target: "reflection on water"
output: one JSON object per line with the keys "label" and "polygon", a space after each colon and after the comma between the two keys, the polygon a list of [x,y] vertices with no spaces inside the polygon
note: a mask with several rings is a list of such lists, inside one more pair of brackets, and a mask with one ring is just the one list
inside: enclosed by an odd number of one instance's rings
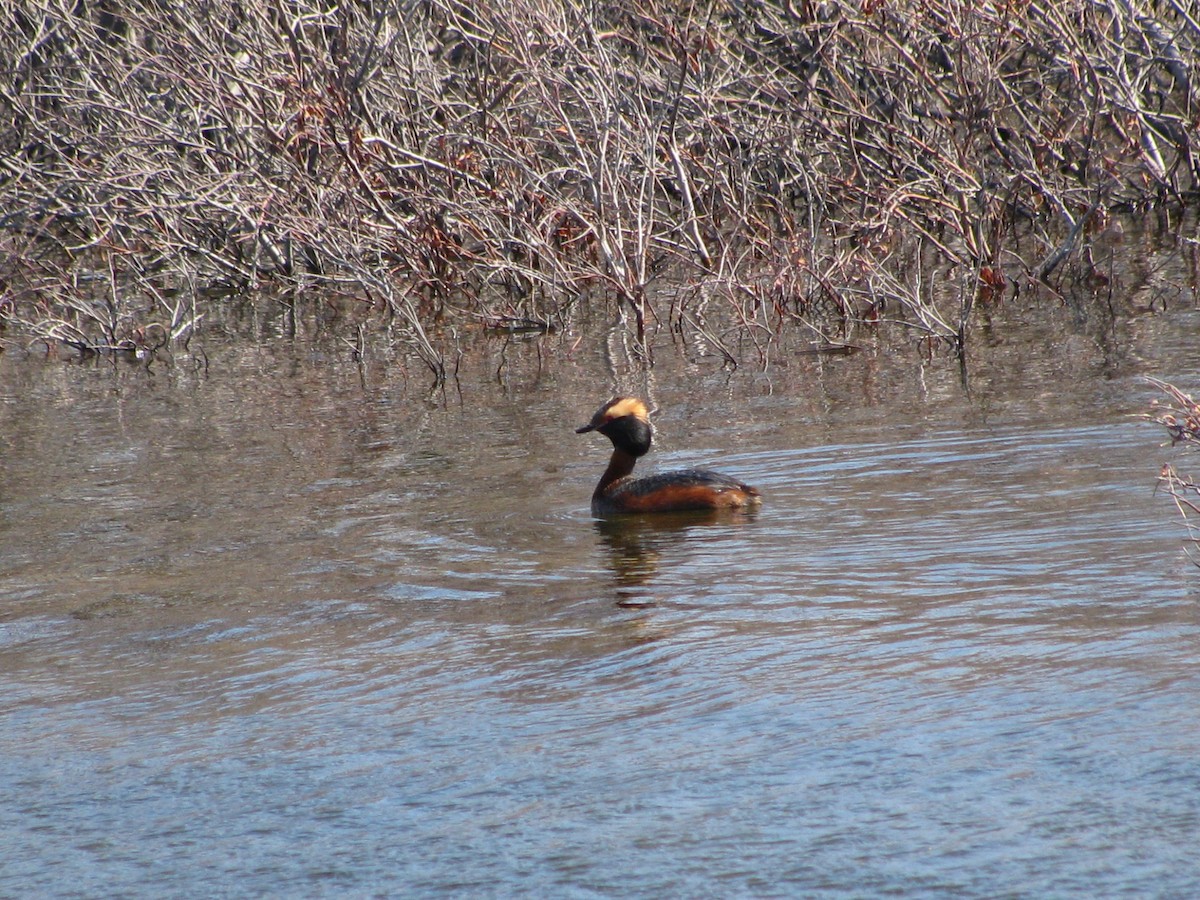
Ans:
{"label": "reflection on water", "polygon": [[[507,347],[504,385],[483,364],[453,404],[415,400],[389,372],[258,352],[214,354],[208,374],[0,358],[0,817],[5,849],[0,891],[17,895],[330,894],[940,896],[1196,895],[1200,882],[1193,844],[1200,819],[1200,592],[1168,503],[1153,494],[1161,436],[1126,417],[1151,393],[1130,373],[1112,379],[1014,339],[1013,355],[981,360],[968,398],[953,366],[868,357],[802,361],[781,376],[697,370],[657,367],[660,442],[646,469],[713,464],[762,488],[767,502],[755,514],[595,519],[587,512],[597,459],[570,432],[605,378],[584,359],[520,368]],[[1156,344],[1172,373],[1195,367],[1195,347]],[[1075,364],[1079,377],[1047,381],[1056,368]]]}
{"label": "reflection on water", "polygon": [[[618,515],[599,517],[594,522],[595,530],[609,553],[609,561],[616,585],[620,588],[629,589],[650,583],[658,573],[663,551],[686,542],[695,543],[714,537],[714,533],[700,534],[701,529],[710,528],[717,532],[752,521],[758,509],[744,510],[696,510],[654,515]],[[641,605],[636,590],[619,591],[621,605]]]}

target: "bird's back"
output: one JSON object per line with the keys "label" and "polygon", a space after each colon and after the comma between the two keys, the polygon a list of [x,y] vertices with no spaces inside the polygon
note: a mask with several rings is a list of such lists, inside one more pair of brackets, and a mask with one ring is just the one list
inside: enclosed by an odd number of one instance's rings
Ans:
{"label": "bird's back", "polygon": [[697,510],[747,507],[761,502],[758,490],[728,476],[702,469],[688,469],[668,472],[641,478],[626,477],[609,486],[603,494],[594,497],[593,504],[598,512],[651,512]]}

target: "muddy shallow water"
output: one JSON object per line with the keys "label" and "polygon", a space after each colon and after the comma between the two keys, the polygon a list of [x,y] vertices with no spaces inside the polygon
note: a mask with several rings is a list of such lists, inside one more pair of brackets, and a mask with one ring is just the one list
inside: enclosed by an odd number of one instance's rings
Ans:
{"label": "muddy shallow water", "polygon": [[[967,391],[952,360],[912,352],[784,359],[765,372],[662,351],[652,373],[561,337],[482,341],[449,391],[427,395],[416,373],[277,340],[210,347],[207,370],[186,360],[154,368],[0,355],[0,895],[197,895],[909,896],[1196,895],[1200,890],[1200,583],[1173,508],[1153,491],[1160,464],[1178,458],[1153,426],[1132,419],[1154,393],[1138,376],[1149,372],[1197,389],[1196,312],[1137,318],[1116,343],[1005,331],[979,352]],[[660,406],[658,445],[643,467],[715,466],[760,487],[768,501],[757,515],[611,522],[592,519],[587,498],[607,456],[604,438],[572,433],[615,388],[650,394]]]}

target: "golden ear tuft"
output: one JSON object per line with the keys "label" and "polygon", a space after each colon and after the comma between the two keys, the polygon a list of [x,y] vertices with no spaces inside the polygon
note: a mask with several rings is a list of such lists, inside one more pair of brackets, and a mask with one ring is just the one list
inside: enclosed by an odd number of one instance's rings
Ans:
{"label": "golden ear tuft", "polygon": [[645,404],[639,399],[631,397],[617,397],[610,401],[599,413],[605,422],[628,416],[633,416],[644,421],[648,421],[648,410]]}

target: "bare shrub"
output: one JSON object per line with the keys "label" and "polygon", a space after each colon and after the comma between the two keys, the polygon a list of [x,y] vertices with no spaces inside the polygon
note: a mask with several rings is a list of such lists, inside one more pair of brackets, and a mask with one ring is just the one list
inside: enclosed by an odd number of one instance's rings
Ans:
{"label": "bare shrub", "polygon": [[[1147,379],[1167,395],[1166,402],[1154,401],[1153,412],[1143,417],[1157,423],[1166,429],[1173,445],[1181,445],[1194,450],[1200,450],[1200,404],[1173,385],[1153,378]],[[1159,484],[1173,500],[1191,536],[1192,543],[1200,547],[1200,485],[1190,476],[1179,472],[1171,464],[1164,464],[1159,477]]]}
{"label": "bare shrub", "polygon": [[1200,185],[1200,152],[1195,145],[1199,25],[1183,4],[1145,0],[999,3],[697,2],[365,2],[338,5],[251,0],[236,4],[15,0],[0,16],[0,286],[0,313],[21,332],[96,350],[186,341],[203,316],[207,296],[278,287],[317,295],[356,325],[386,321],[436,373],[443,374],[443,324],[553,328],[589,297],[615,297],[639,339],[651,328],[700,329],[724,348],[719,328],[741,329],[762,356],[772,336],[798,325],[827,341],[845,341],[859,324],[896,320],[963,349],[975,304],[1022,283],[1052,285],[1109,211],[1187,200]]}

